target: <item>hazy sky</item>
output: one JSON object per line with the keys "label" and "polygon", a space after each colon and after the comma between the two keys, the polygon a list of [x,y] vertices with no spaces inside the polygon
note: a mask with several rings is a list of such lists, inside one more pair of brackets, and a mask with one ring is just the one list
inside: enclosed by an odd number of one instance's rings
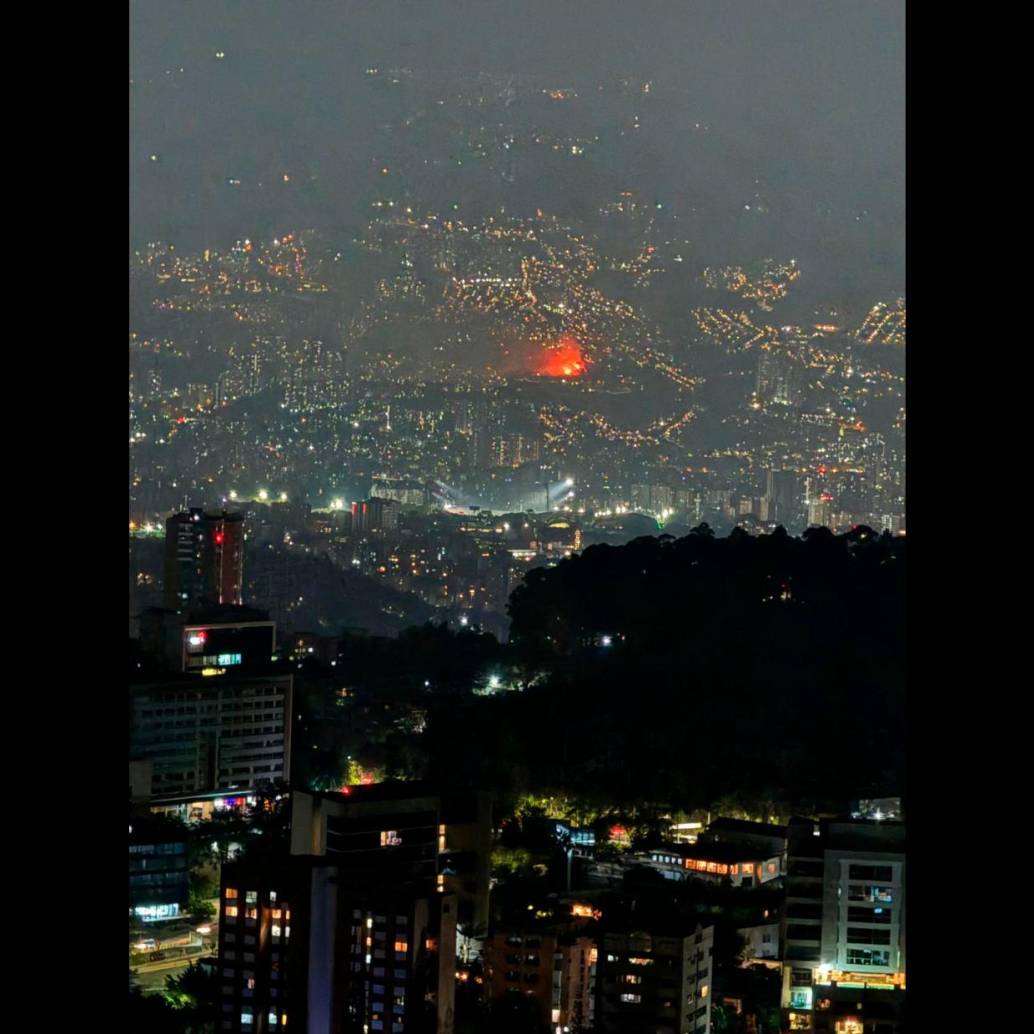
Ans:
{"label": "hazy sky", "polygon": [[[674,205],[707,208],[696,229],[719,252],[726,238],[765,254],[783,245],[782,257],[813,252],[813,264],[838,266],[846,284],[855,275],[904,290],[904,3],[879,0],[722,0],[498,2],[271,0],[134,0],[130,7],[130,210],[132,243],[159,237],[199,247],[284,226],[351,227],[366,219],[375,182],[370,165],[384,148],[384,126],[433,101],[434,86],[411,87],[395,96],[373,93],[365,68],[405,66],[422,73],[467,71],[532,76],[585,93],[591,84],[621,77],[652,82],[652,97],[641,105],[644,132],[626,145],[616,135],[636,103],[611,92],[571,111],[573,131],[581,119],[612,134],[582,168],[571,165],[572,183],[555,183],[557,199],[577,190],[579,176],[593,176],[592,162],[613,162],[619,146],[643,148],[632,188],[655,192]],[[752,184],[765,208],[764,216],[744,222]],[[489,196],[504,186],[488,177],[473,189]],[[688,129],[699,121],[711,127],[706,145]],[[411,174],[405,187],[418,196],[421,182]],[[294,178],[288,190],[279,181],[281,169]],[[404,156],[416,167],[423,152]],[[551,184],[537,187],[548,202]],[[606,122],[613,96],[613,127]],[[441,141],[446,158],[453,141]]]}

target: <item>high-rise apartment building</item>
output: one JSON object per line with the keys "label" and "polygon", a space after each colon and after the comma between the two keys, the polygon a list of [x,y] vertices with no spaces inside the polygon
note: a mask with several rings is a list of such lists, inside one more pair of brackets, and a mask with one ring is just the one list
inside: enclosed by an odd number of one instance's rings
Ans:
{"label": "high-rise apartment building", "polygon": [[492,466],[515,468],[531,462],[538,462],[540,455],[540,442],[538,438],[516,433],[509,433],[492,436],[490,443],[489,457]]}
{"label": "high-rise apartment building", "polygon": [[225,512],[209,514],[198,508],[171,515],[166,522],[164,577],[164,604],[167,610],[178,611],[201,602],[239,606],[242,602],[244,537],[244,520],[242,514]]}
{"label": "high-rise apartment building", "polygon": [[755,394],[758,401],[763,405],[775,404],[792,407],[797,401],[796,379],[794,368],[787,358],[780,354],[769,351],[760,352],[758,362]]}
{"label": "high-rise apartment building", "polygon": [[[368,787],[351,787],[340,793],[293,793],[290,855],[223,866],[219,966],[222,979],[220,1030],[263,1032],[296,1029],[315,1034],[452,1034],[458,897],[452,891],[452,879],[466,871],[463,858],[489,839],[483,808],[458,811],[438,795],[414,784],[382,784]],[[461,826],[484,822],[485,836],[458,837],[465,850],[450,850],[448,815],[452,814]]]}
{"label": "high-rise apartment building", "polygon": [[644,931],[605,933],[599,949],[597,968],[598,999],[596,1017],[601,1030],[631,1034],[649,1030],[658,1034],[695,1034],[709,1031],[712,987],[714,927],[698,927],[694,933],[661,935]]}
{"label": "high-rise apartment building", "polygon": [[351,507],[352,521],[352,534],[357,535],[393,531],[397,529],[401,506],[399,501],[377,498],[353,502]]}
{"label": "high-rise apartment building", "polygon": [[530,998],[538,1003],[542,1022],[548,1022],[553,1029],[577,1031],[592,1028],[594,1016],[594,999],[597,950],[593,939],[574,932],[546,928],[542,929],[497,929],[485,943],[485,966],[492,997],[498,999],[518,995]]}

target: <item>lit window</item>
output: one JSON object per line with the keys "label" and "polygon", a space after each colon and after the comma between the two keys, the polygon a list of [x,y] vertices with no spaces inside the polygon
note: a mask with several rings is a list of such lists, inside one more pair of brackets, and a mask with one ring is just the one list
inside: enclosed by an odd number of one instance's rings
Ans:
{"label": "lit window", "polygon": [[709,985],[705,984],[700,989],[700,997],[705,998],[709,995]]}
{"label": "lit window", "polygon": [[790,1002],[790,1007],[794,1009],[809,1010],[812,1008],[813,995],[813,989],[809,987],[807,988],[797,988],[791,989]]}
{"label": "lit window", "polygon": [[628,984],[640,984],[642,981],[642,977],[632,974],[624,974],[619,978],[621,983]]}
{"label": "lit window", "polygon": [[391,846],[399,846],[402,842],[398,832],[393,830],[382,831],[380,835],[380,844],[382,847]]}
{"label": "lit window", "polygon": [[408,943],[404,940],[396,940],[394,947],[394,950],[398,953],[405,953],[408,949]]}
{"label": "lit window", "polygon": [[269,1011],[267,1019],[268,1019],[268,1025],[271,1027],[276,1027],[278,1024],[278,1015],[275,1009]]}
{"label": "lit window", "polygon": [[272,890],[269,893],[269,903],[272,904],[277,901],[277,892]]}
{"label": "lit window", "polygon": [[245,900],[247,905],[252,905],[257,904],[257,891],[250,890],[246,892],[246,898]]}
{"label": "lit window", "polygon": [[279,920],[282,916],[282,909],[271,909],[271,920]]}
{"label": "lit window", "polygon": [[641,996],[637,994],[623,993],[620,997],[621,1002],[634,1004],[641,1002]]}
{"label": "lit window", "polygon": [[231,918],[238,916],[238,910],[237,906],[229,906],[225,906],[224,915]]}
{"label": "lit window", "polygon": [[236,888],[226,888],[225,893],[225,898],[228,900],[232,900],[238,898],[238,892]]}
{"label": "lit window", "polygon": [[281,927],[277,924],[273,924],[271,928],[271,934],[274,939],[278,939],[281,935]]}
{"label": "lit window", "polygon": [[241,1015],[241,1026],[251,1026],[253,1023],[253,1013],[249,1010],[242,1010]]}

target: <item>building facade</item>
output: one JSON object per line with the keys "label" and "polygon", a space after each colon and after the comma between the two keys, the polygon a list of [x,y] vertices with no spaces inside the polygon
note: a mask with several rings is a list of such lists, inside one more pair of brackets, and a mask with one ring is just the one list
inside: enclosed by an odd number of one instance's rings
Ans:
{"label": "building facade", "polygon": [[783,921],[783,1004],[789,1029],[827,1034],[897,1034],[902,1029],[906,982],[905,937],[905,825],[868,820],[814,824],[811,820],[791,823],[786,902]]}
{"label": "building facade", "polygon": [[698,1010],[697,997],[702,989],[709,995],[709,988],[697,982],[698,960],[704,941],[703,932],[687,936],[661,936],[642,931],[625,933],[609,932],[604,934],[598,957],[596,1020],[603,1031],[636,1033],[648,1030],[657,1034],[685,1034],[698,1029],[695,1017]]}
{"label": "building facade", "polygon": [[240,605],[242,601],[244,542],[244,520],[241,514],[224,512],[208,514],[200,508],[171,515],[166,522],[164,577],[164,605],[167,610],[179,611],[203,601],[224,605]]}
{"label": "building facade", "polygon": [[130,914],[147,923],[176,919],[186,910],[189,896],[189,873],[186,841],[181,832],[170,829],[167,823],[141,816],[131,821],[129,839],[129,904]]}
{"label": "building facade", "polygon": [[245,791],[289,777],[291,754],[292,675],[244,677],[185,677],[165,682],[131,686],[129,698],[130,749],[133,759],[148,760],[152,763],[152,792],[157,795],[180,795],[219,790]]}
{"label": "building facade", "polygon": [[222,904],[225,926],[221,929],[219,965],[223,978],[220,1029],[245,1032],[297,1029],[313,1034],[452,1034],[454,1016],[457,898],[448,891],[441,863],[447,835],[439,796],[407,785],[382,784],[335,794],[293,793],[290,855],[223,866]]}

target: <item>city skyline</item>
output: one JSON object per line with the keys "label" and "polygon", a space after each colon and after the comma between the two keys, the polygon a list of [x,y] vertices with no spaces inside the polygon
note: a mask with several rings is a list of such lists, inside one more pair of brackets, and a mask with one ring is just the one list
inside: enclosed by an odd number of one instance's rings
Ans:
{"label": "city skyline", "polygon": [[129,1002],[132,1028],[182,1034],[713,1034],[902,1034],[906,1029],[906,722],[907,438],[903,4],[885,0],[858,3],[484,0],[215,0],[200,7],[131,0],[129,12]]}

